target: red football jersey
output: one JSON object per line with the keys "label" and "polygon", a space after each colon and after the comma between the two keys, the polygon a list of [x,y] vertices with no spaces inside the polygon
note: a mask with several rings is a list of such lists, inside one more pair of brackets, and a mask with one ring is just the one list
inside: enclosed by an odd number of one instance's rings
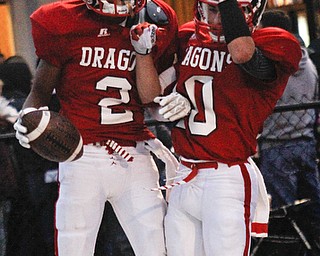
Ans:
{"label": "red football jersey", "polygon": [[244,161],[256,151],[256,137],[261,130],[265,119],[271,114],[276,103],[282,94],[290,75],[298,69],[298,64],[301,57],[301,50],[298,42],[291,34],[283,30],[274,28],[266,28],[257,31],[253,34],[253,38],[258,48],[269,58],[276,61],[276,67],[277,79],[272,82],[266,83],[249,75],[233,62],[227,48],[226,44],[211,44],[205,45],[198,41],[193,34],[190,38],[190,33],[182,32],[189,37],[185,40],[181,39],[181,44],[186,46],[179,66],[176,90],[189,99],[192,104],[190,115],[179,121],[172,131],[173,144],[177,154],[189,159],[206,160],[214,160],[226,163],[235,163]]}
{"label": "red football jersey", "polygon": [[[71,120],[81,133],[85,144],[110,139],[117,141],[139,141],[147,139],[153,136],[144,123],[144,111],[136,87],[135,66],[136,62],[134,49],[131,44],[129,34],[130,26],[126,27],[114,23],[115,18],[105,17],[87,9],[85,3],[81,0],[71,0],[67,1],[61,1],[45,5],[41,7],[31,15],[32,27],[32,33],[37,56],[54,65],[62,68],[61,80],[56,90],[61,106],[61,113]],[[166,4],[158,0],[153,0],[166,14],[169,22],[165,25],[157,25],[165,30],[161,32],[165,39],[158,36],[156,45],[153,50],[154,59],[162,64],[157,66],[160,72],[165,68],[172,65],[171,61],[176,47],[177,23],[176,13]]]}

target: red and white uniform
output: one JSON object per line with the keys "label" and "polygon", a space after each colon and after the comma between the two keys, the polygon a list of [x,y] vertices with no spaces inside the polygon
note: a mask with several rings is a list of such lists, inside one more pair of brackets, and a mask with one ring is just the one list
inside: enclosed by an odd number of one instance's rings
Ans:
{"label": "red and white uniform", "polygon": [[[116,18],[104,17],[88,9],[82,0],[60,1],[42,6],[31,15],[33,37],[37,56],[62,69],[62,75],[56,90],[61,106],[61,113],[71,120],[81,133],[85,144],[83,157],[77,161],[69,163],[61,163],[59,169],[60,192],[56,212],[57,243],[59,256],[83,256],[93,255],[95,242],[102,216],[105,201],[109,200],[137,255],[165,255],[163,232],[163,217],[166,205],[160,193],[151,193],[144,188],[157,186],[158,172],[148,150],[144,148],[143,141],[154,137],[144,123],[144,110],[139,98],[135,82],[135,53],[130,41],[129,28],[115,23]],[[172,65],[172,57],[176,46],[177,22],[176,15],[168,5],[159,0],[153,0],[164,12],[168,19],[168,24],[157,26],[164,28],[165,37],[158,36],[157,43],[152,52],[158,68],[159,72]],[[135,158],[132,162],[127,162],[115,153],[108,154],[104,147],[91,145],[109,139],[114,140]]]}
{"label": "red and white uniform", "polygon": [[[201,164],[199,172],[189,183],[174,187],[170,195],[168,213],[166,217],[166,232],[168,252],[168,256],[187,256],[200,255],[213,256],[248,255],[250,242],[250,231],[260,233],[266,232],[267,226],[262,225],[254,227],[262,230],[251,230],[251,224],[258,200],[259,189],[257,173],[252,164],[248,163],[248,158],[255,154],[257,134],[261,131],[264,121],[272,112],[277,100],[281,97],[289,77],[297,69],[301,54],[299,45],[293,36],[286,31],[274,28],[267,28],[255,31],[252,36],[256,45],[266,57],[276,61],[276,71],[277,77],[275,81],[267,83],[252,77],[233,62],[226,44],[213,43],[208,44],[198,41],[195,35],[190,36],[191,22],[180,33],[182,48],[180,52],[182,56],[178,65],[176,91],[190,100],[192,107],[190,114],[176,124],[172,131],[173,145],[177,154],[181,156],[182,163],[179,170],[183,175],[178,181],[186,177],[190,172],[193,164],[210,161],[218,163],[212,164]],[[170,239],[175,239],[174,243],[170,243]]]}

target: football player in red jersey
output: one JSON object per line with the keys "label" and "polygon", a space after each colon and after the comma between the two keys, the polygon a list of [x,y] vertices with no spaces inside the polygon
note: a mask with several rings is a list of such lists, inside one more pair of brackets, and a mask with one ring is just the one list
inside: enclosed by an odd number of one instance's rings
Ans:
{"label": "football player in red jersey", "polygon": [[[181,118],[172,130],[173,145],[176,153],[180,156],[180,163],[176,180],[171,186],[164,186],[159,189],[171,188],[167,214],[165,218],[165,225],[168,256],[238,256],[249,255],[250,241],[250,233],[260,236],[266,236],[269,208],[265,187],[261,174],[250,157],[255,154],[257,137],[262,128],[264,120],[271,114],[276,103],[282,94],[290,74],[297,70],[301,54],[299,43],[293,36],[285,31],[273,28],[255,29],[265,8],[266,0],[196,0],[194,20],[182,26],[179,33],[180,45],[175,92],[167,96],[158,97],[154,100],[160,104],[160,114],[172,121]],[[160,81],[172,81],[161,77]],[[169,71],[163,73],[168,76]]]}
{"label": "football player in red jersey", "polygon": [[[67,117],[80,130],[84,143],[84,154],[78,161],[59,163],[59,196],[56,206],[56,222],[57,256],[86,256],[93,255],[97,236],[106,199],[110,202],[137,256],[158,256],[166,254],[164,239],[163,220],[166,208],[166,203],[161,193],[151,192],[145,189],[157,185],[159,176],[158,171],[149,150],[153,148],[161,155],[162,146],[144,124],[144,105],[150,103],[159,92],[157,82],[150,79],[156,74],[171,66],[174,58],[177,34],[177,18],[172,8],[160,0],[120,0],[116,1],[102,0],[65,0],[42,6],[31,15],[32,33],[37,56],[41,59],[36,73],[32,90],[24,105],[24,109],[37,108],[48,105],[50,96],[55,89],[61,105],[61,114]],[[30,147],[26,130],[18,120],[15,125],[20,144],[26,147]],[[143,89],[148,85],[148,90]]]}

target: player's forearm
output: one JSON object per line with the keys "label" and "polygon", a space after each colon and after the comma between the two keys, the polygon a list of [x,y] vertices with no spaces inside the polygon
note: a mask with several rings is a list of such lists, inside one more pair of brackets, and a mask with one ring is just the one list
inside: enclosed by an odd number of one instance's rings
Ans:
{"label": "player's forearm", "polygon": [[31,92],[28,96],[23,105],[23,108],[32,107],[38,108],[44,106],[48,106],[50,99],[51,98],[47,97],[41,93],[37,92]]}
{"label": "player's forearm", "polygon": [[151,54],[145,55],[141,55],[137,54],[136,75],[136,80],[138,92],[142,103],[144,104],[152,102],[155,97],[160,95],[161,91],[161,88],[159,79],[157,71],[154,65],[153,59]]}

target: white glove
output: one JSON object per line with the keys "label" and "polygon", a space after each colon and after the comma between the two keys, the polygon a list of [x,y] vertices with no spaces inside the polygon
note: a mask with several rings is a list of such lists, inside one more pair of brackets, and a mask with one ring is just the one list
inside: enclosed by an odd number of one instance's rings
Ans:
{"label": "white glove", "polygon": [[147,23],[148,22],[144,22],[137,25],[132,26],[131,30],[130,31],[130,35],[131,43],[137,53],[143,55],[149,54],[151,52],[152,48],[156,43],[156,35],[158,27],[156,25]]}
{"label": "white glove", "polygon": [[41,110],[46,110],[50,109],[46,106],[44,107],[40,107],[39,109],[31,107],[27,108],[24,109],[19,112],[19,117],[15,123],[14,123],[13,127],[16,131],[16,137],[19,141],[20,145],[24,147],[29,149],[31,147],[29,143],[30,142],[28,137],[26,136],[27,132],[28,132],[26,127],[22,125],[21,120],[22,117],[26,114],[34,111]]}
{"label": "white glove", "polygon": [[153,102],[158,103],[161,107],[159,111],[159,114],[163,116],[165,118],[170,120],[171,121],[175,121],[182,118],[186,116],[190,113],[191,108],[189,100],[180,94],[176,92],[174,92],[166,96],[160,96],[155,98]]}

